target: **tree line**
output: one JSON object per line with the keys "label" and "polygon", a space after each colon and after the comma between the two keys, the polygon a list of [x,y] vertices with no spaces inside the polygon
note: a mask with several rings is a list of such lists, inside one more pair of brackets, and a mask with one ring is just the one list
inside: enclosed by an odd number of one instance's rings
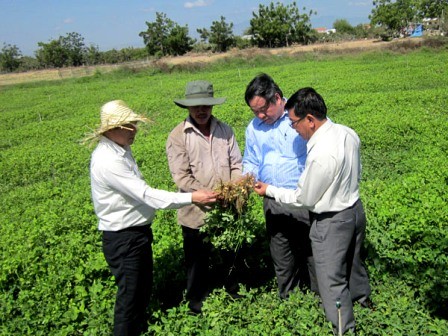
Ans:
{"label": "tree line", "polygon": [[374,8],[369,17],[371,25],[361,24],[353,28],[345,19],[338,19],[332,24],[337,33],[328,35],[319,34],[312,27],[310,18],[318,12],[304,8],[299,10],[296,1],[286,5],[279,2],[266,5],[260,4],[257,11],[252,12],[250,23],[243,36],[235,36],[233,32],[233,23],[228,23],[222,15],[219,20],[213,22],[209,28],[200,28],[196,30],[200,37],[199,41],[189,36],[188,25],[182,26],[168,18],[165,13],[157,12],[155,21],[146,22],[147,29],[139,33],[146,48],[127,48],[102,52],[94,45],[86,46],[80,33],[72,32],[46,43],[40,41],[34,57],[22,56],[20,49],[16,45],[4,44],[0,52],[0,70],[7,72],[86,65],[113,64],[153,57],[157,58],[170,55],[174,56],[183,55],[191,51],[225,52],[232,48],[243,49],[249,47],[271,48],[286,47],[295,44],[308,44],[323,40],[335,40],[343,38],[362,38],[388,35],[392,36],[410,22],[415,22],[427,17],[444,18],[447,22],[448,0],[373,0]]}
{"label": "tree line", "polygon": [[374,0],[373,3],[374,7],[370,16],[371,24],[382,27],[385,33],[390,35],[395,36],[405,27],[406,27],[411,23],[416,23],[421,22],[425,18],[436,18],[440,19],[440,29],[446,33],[448,30],[448,0]]}

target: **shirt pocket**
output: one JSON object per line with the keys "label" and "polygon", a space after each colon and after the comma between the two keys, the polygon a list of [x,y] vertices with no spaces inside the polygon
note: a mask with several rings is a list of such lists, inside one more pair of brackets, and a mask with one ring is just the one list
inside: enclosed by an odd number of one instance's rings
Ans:
{"label": "shirt pocket", "polygon": [[223,139],[219,138],[220,139],[215,139],[212,150],[213,152],[213,157],[218,166],[222,168],[226,168],[230,167],[229,156],[230,158],[229,150],[230,152],[229,145],[227,139]]}

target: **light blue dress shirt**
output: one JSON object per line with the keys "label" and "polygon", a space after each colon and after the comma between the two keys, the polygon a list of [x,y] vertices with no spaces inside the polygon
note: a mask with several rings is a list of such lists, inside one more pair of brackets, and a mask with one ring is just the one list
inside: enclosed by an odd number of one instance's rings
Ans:
{"label": "light blue dress shirt", "polygon": [[273,124],[265,124],[259,118],[254,118],[249,124],[246,130],[245,137],[246,141],[243,162],[243,174],[250,173],[255,175],[256,179],[268,184],[278,187],[292,189],[297,188],[299,178],[304,170],[307,150],[306,141],[291,127],[287,112],[286,112]]}

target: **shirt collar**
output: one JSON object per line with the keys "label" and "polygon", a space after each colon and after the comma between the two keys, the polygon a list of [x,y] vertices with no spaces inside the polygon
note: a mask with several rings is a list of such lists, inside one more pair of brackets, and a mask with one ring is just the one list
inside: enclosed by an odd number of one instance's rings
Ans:
{"label": "shirt collar", "polygon": [[[188,116],[185,121],[183,130],[185,131],[190,128],[192,128],[196,131],[200,133],[200,132],[196,126],[195,126],[191,117],[192,116]],[[210,127],[210,132],[214,132],[213,131],[217,124],[217,120],[212,114],[210,118],[211,122]]]}
{"label": "shirt collar", "polygon": [[[276,124],[281,122],[288,114],[288,113],[289,112],[285,111],[284,112],[274,123],[269,125],[270,126],[275,126]],[[264,125],[264,124],[263,120],[259,119],[260,118],[255,117],[255,121],[254,122],[256,127],[260,127],[260,126]]]}
{"label": "shirt collar", "polygon": [[121,156],[126,156],[124,155],[128,152],[130,152],[130,146],[127,146],[123,147],[119,145],[105,136],[101,136],[100,141],[101,144],[103,144],[112,150],[117,154]]}
{"label": "shirt collar", "polygon": [[316,145],[319,141],[319,140],[327,131],[329,129],[334,125],[331,120],[330,120],[327,118],[325,123],[320,126],[316,132],[312,135],[307,144],[307,151],[309,152],[315,144]]}

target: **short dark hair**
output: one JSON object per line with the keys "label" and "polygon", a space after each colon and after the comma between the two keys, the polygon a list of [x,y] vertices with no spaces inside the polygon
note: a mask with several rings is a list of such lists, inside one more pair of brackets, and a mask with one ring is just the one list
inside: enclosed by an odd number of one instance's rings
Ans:
{"label": "short dark hair", "polygon": [[279,94],[282,99],[283,97],[283,93],[279,87],[270,76],[264,73],[261,73],[251,80],[251,82],[247,85],[245,93],[245,99],[247,106],[249,103],[255,96],[263,97],[267,102],[275,103],[275,93]]}
{"label": "short dark hair", "polygon": [[316,92],[313,88],[309,87],[304,88],[300,89],[291,96],[286,103],[285,108],[288,111],[292,109],[294,110],[294,115],[300,118],[304,118],[307,114],[311,114],[319,120],[322,120],[326,118],[327,108],[324,100],[321,95]]}

